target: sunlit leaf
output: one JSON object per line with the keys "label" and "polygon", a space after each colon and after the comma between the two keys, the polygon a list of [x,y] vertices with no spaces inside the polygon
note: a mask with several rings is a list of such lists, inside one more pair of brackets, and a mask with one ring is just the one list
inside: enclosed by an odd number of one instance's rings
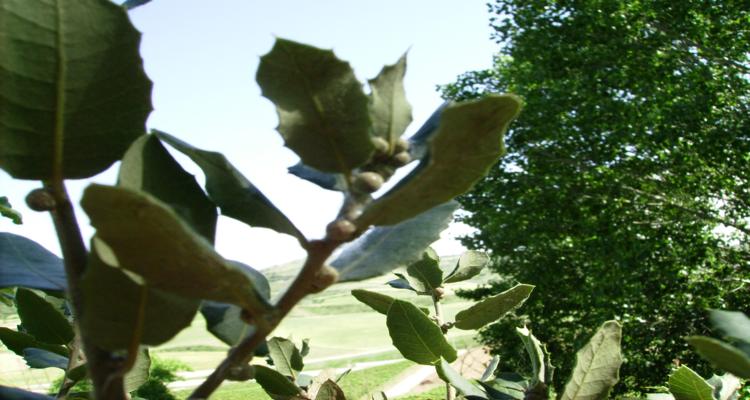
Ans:
{"label": "sunlit leaf", "polygon": [[386,316],[395,298],[376,292],[360,289],[355,289],[350,292],[359,301],[367,305],[376,311]]}
{"label": "sunlit leaf", "polygon": [[392,153],[396,142],[402,135],[412,120],[411,107],[406,97],[403,81],[406,70],[406,53],[395,64],[383,67],[377,77],[368,81],[371,88],[370,101],[370,114],[372,122],[373,134],[384,139],[389,143],[389,147]]}
{"label": "sunlit leaf", "polygon": [[277,371],[283,375],[290,377],[294,379],[304,366],[301,353],[300,352],[293,342],[287,339],[278,337],[273,337],[266,342],[269,350],[269,354]]}
{"label": "sunlit leaf", "polygon": [[421,259],[410,264],[407,268],[407,273],[413,278],[412,286],[414,286],[413,282],[419,283],[415,288],[419,292],[430,293],[442,284],[443,276],[443,272],[440,268],[439,263],[439,257],[433,248],[428,247],[423,254]]}
{"label": "sunlit leaf", "polygon": [[451,362],[456,360],[457,356],[456,350],[447,342],[440,328],[413,304],[399,300],[395,300],[388,311],[386,323],[394,346],[398,349],[405,358],[422,365],[436,365],[442,357]]}
{"label": "sunlit leaf", "polygon": [[453,271],[448,274],[444,281],[446,283],[452,283],[464,281],[472,278],[477,275],[489,264],[490,260],[489,256],[485,252],[469,250],[463,253],[460,257]]}
{"label": "sunlit leaf", "polygon": [[750,319],[743,312],[716,310],[710,310],[710,319],[714,327],[727,337],[745,342],[745,343],[750,344]]}
{"label": "sunlit leaf", "polygon": [[695,348],[699,355],[710,362],[718,368],[726,371],[741,378],[750,379],[750,356],[738,348],[719,340],[707,337],[699,336],[693,336],[686,338],[687,342]]}
{"label": "sunlit leaf", "polygon": [[147,381],[149,377],[151,362],[150,354],[146,348],[140,348],[138,351],[137,357],[133,366],[124,377],[125,392],[131,392],[137,389]]}
{"label": "sunlit leaf", "polygon": [[457,313],[455,317],[455,327],[461,329],[469,330],[478,329],[490,323],[496,322],[500,318],[508,312],[520,306],[529,297],[535,286],[523,284],[519,284],[508,290],[499,294],[483,299],[470,307]]}
{"label": "sunlit leaf", "polygon": [[622,331],[620,324],[615,321],[607,321],[599,329],[590,340],[576,355],[576,365],[562,395],[561,400],[590,400],[607,399],[611,388],[619,381],[619,368],[623,361],[620,346]]}
{"label": "sunlit leaf", "polygon": [[132,141],[144,132],[146,119],[151,110],[150,97],[151,83],[145,74],[139,54],[140,34],[131,24],[124,9],[109,1],[91,0],[55,1],[4,1],[0,10],[0,108],[0,167],[17,179],[86,178],[103,171],[120,158]]}
{"label": "sunlit leaf", "polygon": [[713,387],[699,375],[691,369],[686,366],[682,366],[669,376],[669,390],[674,396],[676,400],[713,400]]}

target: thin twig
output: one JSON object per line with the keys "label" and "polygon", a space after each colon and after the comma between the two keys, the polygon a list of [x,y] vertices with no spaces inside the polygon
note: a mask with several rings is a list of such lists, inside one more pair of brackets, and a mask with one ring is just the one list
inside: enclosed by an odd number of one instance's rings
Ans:
{"label": "thin twig", "polygon": [[[443,318],[443,314],[442,305],[440,302],[440,298],[437,293],[433,293],[432,297],[435,314],[437,321],[438,326],[440,326],[442,331],[444,322]],[[446,400],[454,400],[456,395],[455,389],[453,387],[450,383],[446,382]],[[444,336],[446,333],[444,330],[443,332]]]}

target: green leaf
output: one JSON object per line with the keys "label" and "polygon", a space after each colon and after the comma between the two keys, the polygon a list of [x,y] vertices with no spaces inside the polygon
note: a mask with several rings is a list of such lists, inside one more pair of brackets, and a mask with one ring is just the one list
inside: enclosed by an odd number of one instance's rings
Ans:
{"label": "green leaf", "polygon": [[706,381],[713,387],[713,395],[716,400],[734,400],[738,398],[738,392],[744,384],[739,378],[731,374],[718,375],[714,375]]}
{"label": "green leaf", "polygon": [[217,220],[216,206],[207,197],[193,176],[185,171],[174,159],[164,147],[155,135],[144,135],[135,141],[123,157],[119,172],[118,185],[127,188],[146,192],[168,205],[189,225],[209,242],[213,244]]}
{"label": "green leaf", "polygon": [[711,321],[715,329],[719,330],[724,335],[730,338],[742,341],[746,343],[750,344],[750,319],[744,313],[718,310],[710,310],[709,312]]}
{"label": "green leaf", "polygon": [[199,166],[206,176],[206,189],[210,198],[220,209],[222,214],[255,227],[264,227],[295,237],[303,245],[307,242],[304,236],[280,210],[274,206],[268,198],[233,166],[222,153],[199,149],[164,132],[154,131],[160,139],[189,157]]}
{"label": "green leaf", "polygon": [[204,301],[200,309],[201,313],[206,321],[207,328],[212,334],[223,342],[230,346],[235,346],[243,339],[251,334],[256,328],[241,319],[242,309],[234,305],[209,301]]}
{"label": "green leaf", "polygon": [[458,208],[458,204],[452,201],[434,208],[416,217],[391,227],[379,227],[371,230],[355,241],[344,246],[341,253],[331,262],[331,266],[339,271],[339,282],[361,280],[384,274],[394,269],[408,264],[419,259],[427,246],[439,239],[440,232],[447,228],[453,217],[453,212]]}
{"label": "green leaf", "polygon": [[[90,333],[91,340],[99,346],[108,350],[116,350],[127,349],[133,340],[133,329],[139,319],[143,318],[143,329],[140,333],[140,344],[157,345],[167,342],[183,329],[191,324],[200,304],[200,300],[180,296],[164,291],[143,286],[128,275],[126,271],[106,263],[101,258],[113,258],[113,256],[102,257],[98,254],[108,250],[99,241],[93,240],[86,271],[82,279],[81,288],[86,299],[80,321],[83,330]],[[141,308],[141,301],[146,302]]]}
{"label": "green leaf", "polygon": [[392,304],[387,315],[387,325],[393,344],[405,358],[422,365],[436,365],[442,357],[451,362],[456,360],[457,356],[456,350],[447,342],[440,328],[415,306],[405,301],[395,300]]}
{"label": "green leaf", "polygon": [[376,311],[386,316],[392,304],[395,299],[389,296],[383,294],[362,289],[355,289],[350,292],[357,300],[367,305]]}
{"label": "green leaf", "polygon": [[34,369],[57,368],[64,370],[68,368],[69,358],[46,350],[35,348],[28,348],[23,350],[23,357],[29,367]]}
{"label": "green leaf", "polygon": [[97,236],[110,247],[117,259],[118,266],[141,276],[149,286],[181,296],[236,304],[252,315],[260,315],[270,308],[268,302],[255,290],[250,273],[244,267],[227,261],[217,253],[207,241],[196,234],[165,205],[149,195],[122,188],[91,184],[85,191],[81,203],[91,220],[92,225],[97,229]]}
{"label": "green leaf", "polygon": [[49,351],[65,357],[69,357],[69,352],[67,348],[63,346],[43,343],[38,341],[30,335],[22,332],[18,332],[5,327],[0,327],[0,341],[11,351],[20,356],[23,356],[24,349],[33,348],[37,348]]}
{"label": "green leaf", "polygon": [[461,394],[468,397],[484,399],[488,398],[485,392],[479,387],[471,383],[452,368],[449,363],[442,359],[440,361],[436,366],[437,373],[440,378],[455,388]]}
{"label": "green leaf", "polygon": [[373,134],[386,140],[389,144],[390,151],[393,152],[396,141],[400,138],[412,120],[411,107],[406,98],[403,82],[406,70],[406,53],[395,64],[383,67],[377,77],[368,81],[371,88],[370,101],[370,112]]}
{"label": "green leaf", "polygon": [[346,400],[346,398],[343,391],[334,381],[329,379],[322,384],[315,397],[315,400]]}
{"label": "green leaf", "polygon": [[516,328],[516,331],[523,343],[526,351],[529,357],[530,363],[532,370],[531,386],[533,386],[540,382],[547,383],[546,380],[547,373],[546,369],[547,365],[545,358],[545,353],[541,343],[530,331],[526,326],[522,328]]}
{"label": "green leaf", "polygon": [[74,334],[71,323],[65,317],[61,312],[43,298],[32,291],[24,288],[19,288],[16,293],[16,304],[19,317],[25,330],[36,339],[41,342],[45,343],[61,345],[66,345],[73,340]]}
{"label": "green leaf", "polygon": [[151,83],[145,75],[139,53],[140,33],[132,26],[124,9],[108,1],[92,0],[68,1],[57,0],[48,2],[32,1],[3,2],[0,11],[0,107],[0,167],[17,179],[54,180],[64,178],[86,178],[103,171],[120,158],[132,141],[144,132],[146,119],[151,110],[150,97]]}
{"label": "green leaf", "polygon": [[264,366],[255,365],[255,378],[258,383],[264,390],[267,394],[275,400],[283,400],[292,399],[302,393],[301,389],[291,382],[287,377],[272,369]]}
{"label": "green leaf", "polygon": [[511,95],[491,95],[480,100],[450,105],[443,111],[439,127],[431,141],[429,156],[422,163],[397,185],[381,197],[371,203],[354,223],[360,229],[373,225],[392,225],[413,217],[468,191],[477,181],[486,175],[492,165],[496,163],[504,151],[503,140],[504,134],[510,123],[520,111],[521,102],[518,97]]}
{"label": "green leaf", "polygon": [[477,275],[489,264],[490,260],[489,256],[486,253],[478,251],[471,250],[463,253],[460,257],[454,269],[444,280],[445,283],[452,283],[464,281],[472,278]]}
{"label": "green leaf", "polygon": [[22,223],[22,218],[21,214],[17,211],[13,209],[7,197],[3,196],[0,199],[0,216],[8,218],[12,220],[14,224],[21,225]]}
{"label": "green leaf", "polygon": [[500,360],[499,356],[495,355],[493,357],[483,373],[480,379],[478,380],[482,381],[486,381],[493,377],[497,368],[499,364]]}
{"label": "green leaf", "polygon": [[23,287],[42,290],[61,291],[67,290],[67,281],[62,259],[34,241],[21,236],[5,232],[0,232],[0,283],[0,287]]}
{"label": "green leaf", "polygon": [[137,357],[133,366],[124,377],[125,392],[131,392],[137,389],[148,381],[151,364],[150,354],[146,348],[141,348],[138,352]]}
{"label": "green leaf", "polygon": [[441,286],[443,278],[443,272],[440,268],[439,263],[439,257],[433,248],[428,247],[423,254],[421,259],[411,264],[407,267],[407,273],[412,277],[416,279],[420,287],[415,287],[418,292],[431,293],[435,289]]}
{"label": "green leaf", "polygon": [[619,381],[619,368],[622,362],[620,346],[622,331],[620,324],[615,321],[607,321],[599,329],[590,340],[576,355],[576,365],[564,390],[561,400],[573,400],[606,399],[611,389]]}
{"label": "green leaf", "polygon": [[533,290],[535,286],[523,284],[519,284],[508,290],[497,295],[486,298],[468,308],[457,313],[455,317],[455,327],[460,329],[469,330],[478,329],[486,325],[496,321],[508,312],[523,304]]}
{"label": "green leaf", "polygon": [[676,400],[713,400],[713,387],[699,375],[691,369],[685,366],[680,366],[669,378],[669,390],[674,396]]}
{"label": "green leaf", "polygon": [[371,126],[368,105],[368,99],[349,64],[340,60],[329,50],[324,50],[283,39],[277,39],[271,51],[262,57],[257,72],[256,79],[262,90],[262,94],[276,105],[279,118],[278,130],[284,138],[286,145],[296,153],[304,164],[323,172],[335,172],[346,173],[368,162],[374,151],[370,135]]}
{"label": "green leaf", "polygon": [[267,341],[269,352],[269,354],[277,371],[283,375],[296,379],[297,373],[303,369],[304,365],[302,357],[299,350],[291,340],[279,337],[273,337]]}
{"label": "green leaf", "polygon": [[699,355],[710,362],[716,367],[744,379],[750,379],[750,356],[741,350],[725,342],[712,338],[699,336],[686,337],[686,341],[695,348]]}

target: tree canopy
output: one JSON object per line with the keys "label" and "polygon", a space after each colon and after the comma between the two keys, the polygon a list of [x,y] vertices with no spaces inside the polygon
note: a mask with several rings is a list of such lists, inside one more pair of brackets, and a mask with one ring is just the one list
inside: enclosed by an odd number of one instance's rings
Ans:
{"label": "tree canopy", "polygon": [[661,383],[672,365],[685,363],[705,372],[709,367],[688,348],[682,337],[706,331],[705,308],[749,309],[750,303],[746,282],[749,274],[750,200],[750,9],[744,1],[656,0],[619,2],[598,0],[556,1],[497,0],[489,6],[494,37],[501,47],[493,69],[466,73],[442,89],[447,98],[460,100],[497,92],[513,92],[525,100],[524,110],[507,135],[507,155],[475,189],[460,200],[469,214],[463,221],[479,230],[464,241],[469,247],[493,251],[500,280],[468,295],[478,298],[508,288],[516,281],[536,285],[537,289],[516,320],[497,325],[486,331],[483,338],[508,360],[519,352],[512,326],[528,318],[536,336],[548,343],[554,360],[562,360],[562,382],[574,361],[574,349],[578,349],[600,323],[613,317],[623,322],[625,359],[619,392]]}

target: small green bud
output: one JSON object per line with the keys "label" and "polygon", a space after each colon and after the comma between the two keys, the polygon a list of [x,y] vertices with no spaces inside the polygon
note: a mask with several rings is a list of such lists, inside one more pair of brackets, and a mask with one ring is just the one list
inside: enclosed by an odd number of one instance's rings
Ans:
{"label": "small green bud", "polygon": [[399,138],[395,144],[394,149],[394,153],[399,153],[407,151],[409,148],[409,142],[403,138]]}
{"label": "small green bud", "polygon": [[315,277],[312,283],[311,292],[314,293],[318,293],[324,290],[333,284],[337,282],[339,274],[337,270],[325,264],[318,272]]}
{"label": "small green bud", "polygon": [[56,202],[54,198],[50,192],[47,189],[39,188],[31,191],[27,196],[25,200],[29,208],[35,211],[41,212],[54,210],[56,207]]}
{"label": "small green bud", "polygon": [[393,164],[400,167],[408,164],[412,161],[411,157],[409,153],[405,151],[397,153],[391,158],[391,160]]}
{"label": "small green bud", "polygon": [[331,240],[344,242],[352,239],[357,229],[355,225],[351,221],[344,219],[339,219],[332,222],[328,225],[326,229],[327,233],[327,238]]}
{"label": "small green bud", "polygon": [[389,152],[389,148],[390,146],[388,142],[382,138],[378,137],[373,137],[372,140],[373,146],[374,144],[376,154],[386,154]]}
{"label": "small green bud", "polygon": [[357,175],[354,179],[353,184],[354,188],[362,192],[371,193],[376,191],[381,188],[384,183],[384,180],[383,176],[375,172],[362,172]]}

